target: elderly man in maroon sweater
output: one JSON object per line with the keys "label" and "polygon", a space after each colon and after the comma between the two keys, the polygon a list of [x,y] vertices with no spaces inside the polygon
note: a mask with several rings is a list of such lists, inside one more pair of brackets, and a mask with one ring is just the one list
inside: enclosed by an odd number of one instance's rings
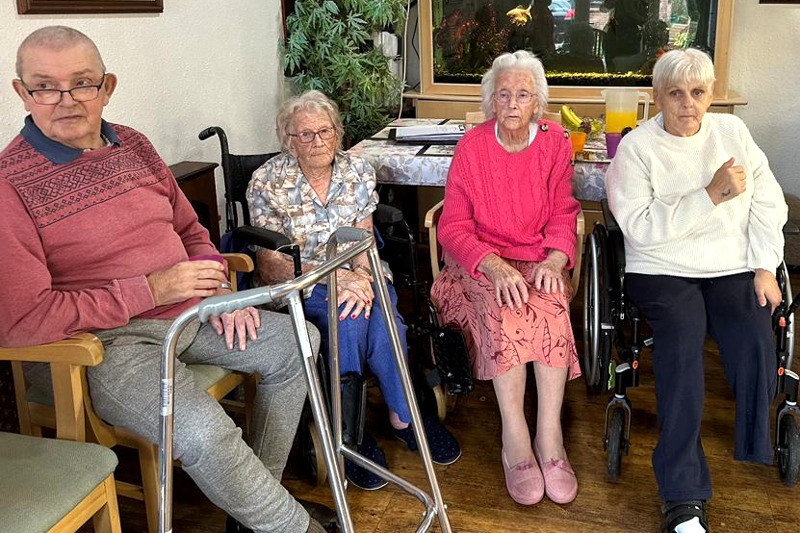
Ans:
{"label": "elderly man in maroon sweater", "polygon": [[[173,318],[201,299],[227,291],[223,265],[213,260],[189,261],[190,256],[218,254],[166,165],[147,139],[133,129],[104,122],[101,117],[118,83],[115,75],[107,72],[95,43],[72,28],[53,26],[34,31],[19,47],[13,86],[29,113],[20,134],[0,153],[0,252],[3,281],[0,285],[0,346],[11,347],[50,342],[90,330],[105,343],[105,362],[87,372],[94,408],[110,423],[128,428],[156,442],[159,434],[159,378],[161,342]],[[249,309],[212,319],[209,324],[187,329],[180,341],[175,379],[174,449],[185,470],[210,499],[247,527],[257,531],[325,531],[279,483],[291,445],[306,393],[301,363],[288,316]],[[207,363],[261,375],[248,442],[219,404],[196,385],[186,363]],[[315,345],[319,340],[317,332],[309,325]]]}

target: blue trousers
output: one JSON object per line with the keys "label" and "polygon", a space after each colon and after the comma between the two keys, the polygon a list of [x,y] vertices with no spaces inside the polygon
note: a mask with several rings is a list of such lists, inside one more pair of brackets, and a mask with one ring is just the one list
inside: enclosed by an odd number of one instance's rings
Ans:
{"label": "blue trousers", "polygon": [[[349,316],[344,320],[339,322],[339,358],[341,375],[352,372],[362,375],[366,365],[376,377],[384,398],[389,408],[396,413],[403,422],[410,423],[410,415],[393,355],[382,311],[375,300],[369,319],[365,319],[363,311],[355,320]],[[328,301],[328,286],[322,284],[315,286],[312,294],[305,302],[306,319],[319,329],[321,336],[321,348],[323,356],[328,359]],[[393,285],[387,282],[387,286],[402,348],[406,349],[406,327],[401,316],[397,310],[397,295]],[[377,294],[377,290],[373,283],[373,291]]]}
{"label": "blue trousers", "polygon": [[627,293],[652,327],[654,336],[653,365],[660,436],[652,460],[660,496],[664,501],[707,500],[712,495],[711,480],[700,437],[700,430],[704,400],[704,339],[708,332],[719,346],[723,368],[736,400],[734,459],[773,464],[770,427],[770,407],[777,381],[777,362],[769,305],[760,308],[754,291],[753,272],[714,278],[687,278],[655,275],[625,274]]}

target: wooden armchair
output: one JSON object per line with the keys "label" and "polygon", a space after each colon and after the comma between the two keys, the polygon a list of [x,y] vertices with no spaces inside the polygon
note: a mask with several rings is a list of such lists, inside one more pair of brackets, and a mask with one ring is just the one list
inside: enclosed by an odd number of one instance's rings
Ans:
{"label": "wooden armchair", "polygon": [[[45,345],[22,348],[0,349],[0,359],[11,359],[21,434],[42,436],[42,428],[57,428],[59,438],[74,437],[63,432],[59,417],[66,418],[74,428],[75,436],[108,447],[123,446],[138,450],[142,481],[142,486],[116,480],[118,495],[144,501],[147,515],[148,531],[157,532],[159,491],[158,446],[133,432],[106,423],[93,410],[86,375],[86,367],[102,363],[103,347],[98,338],[89,333],[83,333],[66,340]],[[246,425],[250,423],[250,408],[259,376],[230,371],[211,365],[187,365],[195,373],[195,382],[221,403],[227,410],[244,413]],[[24,377],[22,361],[50,363],[53,386],[53,392],[29,384]],[[252,259],[245,254],[223,254],[228,262],[230,282],[235,292],[238,272],[251,272],[255,269]],[[244,402],[225,398],[240,385],[244,387]]]}
{"label": "wooden armchair", "polygon": [[[434,280],[439,275],[441,266],[442,254],[439,249],[437,232],[438,228],[438,222],[442,212],[444,201],[440,201],[425,213],[424,226],[428,228],[431,266]],[[585,236],[585,222],[582,210],[578,215],[577,220],[577,238],[575,258],[572,273],[572,284],[575,292],[578,290],[580,279],[581,267]]]}
{"label": "wooden armchair", "polygon": [[[81,400],[82,375],[86,366],[94,366],[102,362],[102,347],[98,342],[92,343],[87,334],[58,343],[27,349],[0,349],[0,360],[8,360],[15,364],[26,362],[50,362],[55,402],[53,417],[58,439],[44,439],[10,433],[0,433],[0,502],[0,523],[6,531],[30,531],[75,532],[91,518],[96,532],[121,532],[113,471],[117,464],[116,455],[107,448],[82,442],[85,437],[85,406]],[[75,350],[75,346],[85,344],[87,348]]]}

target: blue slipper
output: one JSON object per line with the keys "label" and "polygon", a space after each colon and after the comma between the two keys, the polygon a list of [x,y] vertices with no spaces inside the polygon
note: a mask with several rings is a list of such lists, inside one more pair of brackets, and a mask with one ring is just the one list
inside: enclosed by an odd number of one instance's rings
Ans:
{"label": "blue slipper", "polygon": [[[348,460],[345,460],[345,473],[347,480],[355,486],[364,490],[378,490],[388,485],[388,481],[366,469]],[[362,440],[362,444],[358,448],[358,453],[385,468],[388,468],[385,455],[383,451],[373,437],[365,433]]]}
{"label": "blue slipper", "polygon": [[[435,463],[441,465],[450,465],[459,459],[462,452],[459,444],[453,435],[442,424],[436,415],[423,417],[423,425],[430,449],[432,460]],[[394,436],[405,443],[409,450],[414,452],[418,451],[418,444],[412,427],[410,425],[402,430],[394,429]]]}

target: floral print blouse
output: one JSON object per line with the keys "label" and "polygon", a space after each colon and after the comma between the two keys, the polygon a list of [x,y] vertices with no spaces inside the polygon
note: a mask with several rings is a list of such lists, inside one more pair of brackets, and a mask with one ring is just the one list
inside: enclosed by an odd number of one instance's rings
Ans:
{"label": "floral print blouse", "polygon": [[247,191],[248,204],[253,225],[281,233],[300,246],[302,261],[314,264],[320,264],[325,261],[327,240],[338,227],[352,226],[371,215],[375,211],[378,201],[375,171],[363,158],[338,150],[334,156],[332,176],[326,200],[320,199],[302,172],[297,159],[285,152],[269,160],[255,171]]}

